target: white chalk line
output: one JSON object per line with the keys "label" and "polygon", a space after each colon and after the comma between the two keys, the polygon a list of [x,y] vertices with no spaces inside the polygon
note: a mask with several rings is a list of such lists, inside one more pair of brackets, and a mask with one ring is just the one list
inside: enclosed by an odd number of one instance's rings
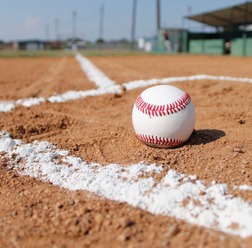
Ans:
{"label": "white chalk line", "polygon": [[[155,164],[148,165],[143,162],[127,166],[123,166],[118,164],[110,164],[106,166],[102,166],[97,163],[89,163],[78,157],[70,156],[68,151],[58,149],[50,143],[46,142],[35,141],[27,145],[20,140],[12,139],[8,133],[4,132],[0,132],[0,151],[6,151],[5,155],[0,155],[10,159],[10,166],[22,175],[28,175],[43,181],[51,183],[70,190],[84,190],[95,193],[108,199],[127,203],[134,207],[140,208],[154,214],[158,214],[166,216],[172,216],[190,223],[234,235],[238,235],[243,238],[252,236],[252,204],[244,201],[240,198],[228,194],[228,186],[225,184],[217,184],[213,182],[209,187],[202,180],[198,180],[196,176],[180,174],[174,170],[169,170],[168,172],[159,183],[155,182],[152,176],[160,173],[163,171],[162,167]],[[143,177],[141,175],[153,175]]]}
{"label": "white chalk line", "polygon": [[115,85],[115,82],[109,78],[99,69],[94,65],[91,61],[79,54],[78,55],[77,53],[76,58],[79,62],[82,69],[86,74],[90,81],[91,81],[95,83],[97,87],[102,88],[107,88]]}
{"label": "white chalk line", "polygon": [[252,186],[247,185],[243,184],[244,185],[234,186],[234,190],[235,189],[246,191],[252,191]]}
{"label": "white chalk line", "polygon": [[76,58],[79,62],[82,69],[86,74],[90,81],[94,82],[98,88],[96,89],[84,91],[68,91],[62,94],[54,94],[53,96],[46,98],[42,97],[34,98],[21,99],[14,101],[0,101],[0,112],[8,112],[14,110],[17,106],[22,105],[20,106],[28,107],[42,103],[47,101],[51,103],[64,102],[78,99],[83,98],[90,96],[96,96],[105,94],[122,93],[122,87],[128,91],[143,87],[151,86],[157,84],[165,84],[177,82],[181,82],[203,80],[215,80],[237,82],[241,82],[252,83],[252,78],[247,78],[231,77],[223,76],[199,75],[195,75],[183,77],[170,77],[158,79],[140,80],[131,81],[126,83],[123,83],[122,86],[114,84],[116,83],[110,79],[90,61],[86,58],[77,53]]}
{"label": "white chalk line", "polygon": [[[202,181],[198,180],[194,183],[195,176],[187,176],[171,170],[155,188],[153,178],[140,179],[136,180],[139,174],[152,170],[156,173],[160,173],[162,169],[155,165],[148,165],[141,163],[127,167],[127,170],[120,165],[113,164],[103,167],[98,164],[92,163],[89,164],[79,158],[67,156],[67,151],[58,150],[49,143],[36,141],[32,144],[24,144],[20,141],[11,139],[8,134],[1,134],[0,145],[0,149],[7,151],[7,155],[10,159],[13,152],[19,155],[13,162],[18,173],[32,176],[72,190],[81,189],[87,190],[98,194],[112,200],[127,202],[133,206],[139,207],[152,213],[173,216],[191,223],[200,225],[243,237],[251,236],[251,205],[238,198],[227,195],[227,185],[223,184],[214,184],[208,188]],[[62,102],[89,96],[93,96],[111,93],[121,93],[121,86],[117,85],[112,81],[107,78],[103,80],[106,76],[102,73],[86,59],[77,58],[81,65],[82,69],[87,73],[88,78],[98,86],[98,89],[86,91],[70,91],[47,98],[34,98],[22,99],[15,101],[4,101],[0,102],[0,111],[10,111],[19,105],[28,107],[45,101],[54,102]],[[246,82],[251,83],[252,79],[246,78],[239,78],[219,76],[199,75],[185,77],[172,77],[160,79],[140,80],[133,81],[123,84],[126,90],[130,90],[162,83],[180,82],[194,80],[220,80]],[[240,190],[252,190],[252,186],[244,185],[234,187]],[[191,200],[184,207],[183,200],[189,196]],[[63,156],[63,164],[56,160],[58,156]],[[25,163],[19,164],[18,162],[20,158],[24,158]],[[214,195],[215,203],[209,203]],[[239,228],[235,229],[231,228],[234,223]],[[194,205],[195,201],[200,202],[200,204]],[[103,86],[101,82],[107,82]],[[242,212],[242,216],[238,214]]]}

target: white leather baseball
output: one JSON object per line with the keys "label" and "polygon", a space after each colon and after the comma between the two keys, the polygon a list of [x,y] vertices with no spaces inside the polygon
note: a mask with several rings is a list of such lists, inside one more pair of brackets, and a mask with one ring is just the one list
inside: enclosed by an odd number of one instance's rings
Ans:
{"label": "white leather baseball", "polygon": [[134,105],[132,113],[132,120],[134,129],[139,139],[148,145],[156,147],[166,148],[179,146],[188,140],[194,128],[195,122],[195,111],[190,97],[187,93],[176,87],[167,85],[159,85],[157,86],[151,87],[143,91],[137,98]]}

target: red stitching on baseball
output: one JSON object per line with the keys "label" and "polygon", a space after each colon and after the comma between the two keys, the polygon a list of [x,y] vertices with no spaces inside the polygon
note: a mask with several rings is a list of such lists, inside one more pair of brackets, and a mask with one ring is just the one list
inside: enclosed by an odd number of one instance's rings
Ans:
{"label": "red stitching on baseball", "polygon": [[169,104],[163,105],[156,105],[150,104],[146,102],[142,99],[142,95],[140,94],[137,98],[135,102],[135,105],[137,109],[143,113],[147,114],[151,117],[152,116],[161,116],[168,115],[179,112],[180,111],[184,109],[191,101],[191,100],[190,96],[186,93],[184,93],[184,95],[174,102]]}
{"label": "red stitching on baseball", "polygon": [[164,146],[173,147],[181,145],[184,141],[176,139],[165,138],[161,137],[153,136],[154,135],[137,134],[138,138],[144,142],[155,145],[160,145]]}

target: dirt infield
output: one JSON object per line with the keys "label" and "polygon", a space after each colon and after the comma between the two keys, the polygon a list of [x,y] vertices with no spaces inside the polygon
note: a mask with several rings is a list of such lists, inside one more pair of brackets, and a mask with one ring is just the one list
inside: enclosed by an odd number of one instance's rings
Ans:
{"label": "dirt infield", "polygon": [[[154,178],[158,184],[170,169],[188,175],[195,175],[209,185],[214,181],[219,184],[226,183],[229,188],[229,194],[242,199],[251,206],[252,202],[252,190],[239,190],[238,185],[252,185],[252,109],[252,84],[238,81],[212,80],[203,79],[171,83],[187,92],[191,97],[196,110],[196,126],[191,138],[181,147],[170,149],[159,149],[148,147],[136,138],[131,121],[131,113],[135,98],[146,88],[141,88],[120,93],[98,95],[60,103],[45,102],[28,108],[19,106],[12,111],[5,113],[0,112],[0,131],[8,131],[13,138],[20,139],[27,144],[36,140],[49,142],[88,162],[96,162],[104,166],[115,163],[126,167],[140,161],[150,164],[155,163],[162,166],[163,171]],[[244,238],[200,226],[190,224],[171,216],[154,215],[146,211],[128,204],[109,200],[83,190],[72,191],[26,176],[21,176],[11,165],[11,160],[2,152],[0,158],[0,246],[5,247],[176,247],[252,247],[252,236]],[[186,76],[201,74],[252,78],[251,64],[252,58],[193,56],[138,56],[89,57],[91,61],[109,78],[120,84],[134,80]],[[86,90],[95,89],[94,83],[89,80],[74,58],[34,59],[0,59],[0,100],[15,100],[22,98],[43,96],[47,97],[70,90]],[[233,229],[239,228],[233,222]]]}
{"label": "dirt infield", "polygon": [[141,79],[160,78],[182,76],[187,76],[199,74],[217,75],[239,77],[252,77],[251,64],[251,58],[224,57],[200,56],[185,55],[175,56],[171,56],[168,60],[166,56],[155,55],[151,55],[142,56],[130,56],[120,57],[116,56],[110,57],[90,57],[90,60],[101,69],[107,75],[112,79],[119,83],[134,80]]}
{"label": "dirt infield", "polygon": [[1,77],[0,82],[0,100],[16,100],[22,98],[35,97],[39,96],[46,97],[51,96],[55,93],[63,93],[70,90],[86,90],[94,88],[93,84],[89,82],[77,62],[73,57],[65,57],[61,58],[30,58],[0,59],[0,73]]}

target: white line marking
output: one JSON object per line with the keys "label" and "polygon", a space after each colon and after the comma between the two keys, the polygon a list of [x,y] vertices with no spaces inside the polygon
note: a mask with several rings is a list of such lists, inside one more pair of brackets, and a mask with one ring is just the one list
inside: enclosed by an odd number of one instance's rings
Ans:
{"label": "white line marking", "polygon": [[[228,188],[226,184],[217,184],[213,183],[208,186],[201,180],[197,180],[196,176],[189,176],[178,173],[174,170],[170,170],[159,183],[156,183],[151,175],[162,173],[162,167],[153,164],[149,165],[141,163],[125,166],[114,164],[103,166],[97,163],[87,163],[80,158],[68,155],[68,151],[60,150],[48,142],[43,142],[35,141],[30,144],[25,144],[20,140],[15,140],[10,137],[8,133],[0,132],[0,151],[5,151],[7,155],[1,155],[9,158],[13,167],[22,175],[28,175],[53,184],[72,190],[86,190],[115,201],[126,202],[131,205],[148,211],[153,214],[159,214],[168,216],[172,216],[190,223],[217,230],[230,234],[238,235],[244,238],[252,236],[252,205],[237,197],[228,194]],[[145,174],[145,178],[140,176]]]}
{"label": "white line marking", "polygon": [[[57,94],[50,97],[46,99],[42,97],[36,98],[21,99],[16,101],[0,101],[0,112],[7,112],[13,110],[17,105],[21,105],[26,107],[28,106],[37,105],[43,102],[48,101],[52,103],[57,102],[64,102],[84,98],[90,96],[96,96],[105,94],[122,93],[122,88],[119,84],[107,87],[102,87],[97,89],[85,91],[68,91],[62,94]],[[182,77],[171,77],[160,79],[140,80],[132,81],[127,83],[121,84],[128,90],[133,90],[138,88],[145,87],[153,85],[160,83],[161,84],[166,84],[176,82],[181,82],[203,80],[217,80],[239,82],[243,82],[252,83],[252,79],[246,78],[236,78],[220,76],[198,75],[192,75],[194,76]]]}
{"label": "white line marking", "polygon": [[161,84],[166,84],[176,82],[194,81],[203,80],[211,80],[226,81],[241,82],[252,83],[252,79],[250,78],[227,77],[225,76],[215,76],[200,74],[201,75],[196,75],[181,77],[171,77],[159,79],[141,80],[137,80],[122,84],[124,85],[127,90],[131,90],[143,87],[145,87],[153,85],[160,83]]}
{"label": "white line marking", "polygon": [[1,99],[0,104],[0,112],[9,112],[13,110],[13,108],[14,110],[16,106],[15,101],[2,101]]}
{"label": "white line marking", "polygon": [[35,105],[37,105],[41,103],[46,101],[46,98],[42,97],[37,97],[39,98],[34,98],[20,99],[15,102],[16,105],[20,105],[25,107],[29,107]]}
{"label": "white line marking", "polygon": [[238,186],[234,186],[234,189],[242,190],[247,191],[252,191],[252,186],[246,185],[242,185]]}
{"label": "white line marking", "polygon": [[64,102],[77,99],[84,98],[90,96],[95,96],[107,94],[121,93],[122,91],[120,86],[119,85],[115,85],[113,86],[104,88],[100,88],[86,91],[69,91],[62,94],[57,94],[50,97],[47,100],[52,103],[59,102]]}
{"label": "white line marking", "polygon": [[81,67],[86,74],[90,81],[94,82],[98,87],[103,88],[111,87],[111,86],[115,85],[114,81],[110,79],[100,70],[94,65],[91,61],[77,53],[76,58],[79,62]]}
{"label": "white line marking", "polygon": [[[37,105],[43,102],[48,101],[52,103],[59,102],[64,102],[77,99],[84,98],[90,96],[96,96],[105,94],[122,93],[122,87],[119,85],[115,85],[115,82],[110,79],[106,76],[92,63],[88,59],[84,57],[77,53],[76,58],[79,62],[83,70],[87,75],[89,79],[94,82],[98,87],[98,89],[83,91],[68,91],[62,94],[56,94],[46,99],[42,97],[34,98],[20,99],[16,101],[0,101],[0,112],[7,112],[11,111],[16,108],[16,106],[20,105],[25,107],[29,107],[33,105]],[[133,90],[138,88],[145,87],[157,84],[166,84],[176,82],[180,82],[202,80],[219,80],[226,81],[243,82],[252,83],[252,78],[243,78],[222,76],[200,75],[191,75],[193,76],[179,77],[171,77],[159,79],[140,80],[130,81],[121,85],[127,90]]]}

